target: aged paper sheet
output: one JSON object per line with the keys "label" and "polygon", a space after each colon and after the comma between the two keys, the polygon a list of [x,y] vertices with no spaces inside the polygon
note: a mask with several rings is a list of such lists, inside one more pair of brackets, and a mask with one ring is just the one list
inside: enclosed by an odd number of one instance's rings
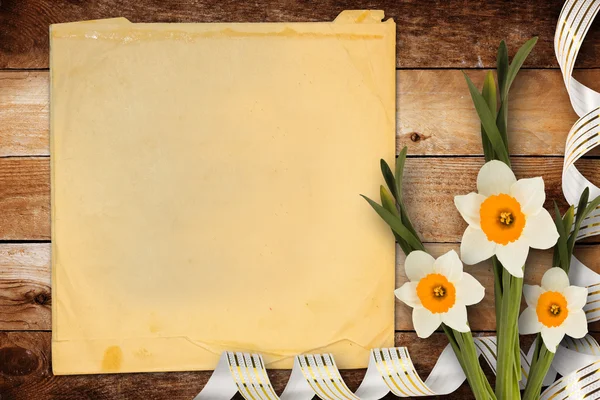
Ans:
{"label": "aged paper sheet", "polygon": [[103,373],[213,369],[222,350],[261,352],[270,368],[290,368],[295,353],[332,352],[340,368],[366,367],[370,348],[394,345],[394,245],[391,233],[359,194],[379,198],[379,158],[393,162],[395,130],[395,24],[378,11],[344,12],[332,23],[208,24],[137,24],[121,19],[52,25],[51,30],[51,142],[52,182],[53,332],[52,354],[54,374]]}

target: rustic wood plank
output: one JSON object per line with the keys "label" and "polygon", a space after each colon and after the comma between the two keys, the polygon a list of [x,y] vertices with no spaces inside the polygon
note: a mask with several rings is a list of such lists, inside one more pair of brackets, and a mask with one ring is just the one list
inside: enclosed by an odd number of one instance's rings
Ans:
{"label": "rustic wood plank", "polygon": [[49,238],[50,228],[50,205],[49,201],[50,195],[49,158],[1,158],[0,163],[0,240],[41,240]]}
{"label": "rustic wood plank", "polygon": [[[408,160],[405,169],[404,197],[407,209],[417,231],[424,242],[460,242],[467,225],[455,208],[453,201],[455,195],[476,191],[476,183],[477,173],[485,161],[480,157],[464,158],[431,158],[413,158]],[[512,164],[517,178],[540,176],[544,177],[546,193],[546,206],[549,210],[554,199],[564,211],[567,207],[561,188],[562,158],[514,158]],[[593,182],[600,183],[600,159],[586,159],[578,162],[579,170]]]}
{"label": "rustic wood plank", "polygon": [[[407,145],[411,155],[482,155],[479,131],[479,121],[474,110],[462,73],[455,70],[402,70],[397,72],[397,144],[399,149]],[[567,134],[577,118],[571,107],[560,72],[556,70],[523,70],[515,82],[511,94],[509,122],[511,153],[515,155],[562,155]],[[5,71],[0,74],[0,156],[49,155],[49,120],[48,71]],[[600,78],[600,69],[577,70],[577,78],[593,87]],[[470,75],[477,85],[481,85],[485,71],[470,71]],[[600,155],[599,148],[589,155]]]}
{"label": "rustic wood plank", "polygon": [[[408,145],[410,155],[481,155],[480,121],[477,116],[462,73],[455,70],[408,70],[397,73],[397,143],[398,149]],[[564,155],[566,136],[578,117],[571,106],[561,73],[557,70],[522,70],[512,86],[509,102],[509,140],[511,155]],[[600,77],[600,70],[579,70],[576,78],[594,88]],[[468,71],[471,78],[478,87],[482,87],[486,71]],[[596,149],[588,155],[600,155],[600,149]]]}
{"label": "rustic wood plank", "polygon": [[[152,400],[164,399],[175,400],[190,400],[200,391],[210,377],[211,372],[190,372],[65,376],[53,376],[51,369],[50,340],[52,335],[48,332],[0,332],[0,391],[2,399],[19,400],[33,399],[42,400],[59,398],[64,399],[88,399],[101,400],[105,399]],[[448,342],[443,334],[436,333],[426,340],[418,339],[414,333],[396,333],[396,342],[398,346],[407,346],[417,369],[423,378],[429,374],[441,352]],[[269,370],[269,377],[276,391],[280,394],[289,378],[290,370]],[[355,390],[362,380],[365,370],[342,371],[342,375],[351,390]],[[467,386],[463,385],[457,392],[442,398],[448,400],[469,399],[473,398]],[[524,345],[528,349],[532,338],[524,338]],[[384,399],[396,399],[393,395]]]}
{"label": "rustic wood plank", "polygon": [[[0,244],[0,330],[51,330],[50,255],[50,244],[25,243],[27,244]],[[465,271],[475,276],[486,287],[486,296],[480,304],[469,308],[471,326],[474,331],[495,331],[493,275],[489,261],[477,265],[465,267]],[[532,251],[527,264],[526,273],[526,284],[540,284],[543,273],[552,265],[552,250],[548,251]],[[595,271],[600,272],[600,245],[583,245],[577,247],[576,254],[582,262]],[[413,330],[412,321],[412,310],[398,301],[396,308],[396,330],[403,331]],[[427,244],[427,249],[436,257],[450,250],[459,251],[459,244]],[[400,286],[407,281],[403,266],[405,257],[399,252],[396,269],[396,287]],[[600,322],[590,324],[590,331],[600,332]]]}
{"label": "rustic wood plank", "polygon": [[37,71],[30,72],[0,72],[0,156],[27,155],[47,155],[49,151],[49,80],[47,72]]}
{"label": "rustic wood plank", "polygon": [[50,247],[49,243],[29,243],[25,244],[0,244],[0,330],[51,330],[51,284]]}
{"label": "rustic wood plank", "polygon": [[[419,0],[396,1],[392,0],[374,0],[360,6],[350,0],[328,0],[309,4],[287,0],[267,0],[251,2],[208,0],[178,0],[174,1],[148,0],[129,2],[114,0],[96,0],[83,2],[68,0],[2,0],[0,7],[0,68],[48,68],[48,25],[56,23],[123,16],[134,22],[274,22],[331,21],[344,9],[368,8],[385,10],[387,18],[394,18],[398,26],[397,55],[397,66],[403,68],[434,68],[439,67],[478,68],[495,66],[496,49],[501,39],[507,39],[511,56],[523,42],[536,34],[541,38],[527,62],[528,67],[557,67],[553,47],[554,30],[564,1],[512,2],[500,0],[474,0],[467,3],[447,1],[431,3]],[[579,65],[586,67],[600,67],[600,29],[593,25],[579,57]]]}
{"label": "rustic wood plank", "polygon": [[[460,242],[466,225],[454,207],[453,200],[455,195],[468,193],[476,190],[476,175],[484,160],[480,157],[456,158],[442,157],[444,158],[428,157],[424,158],[409,158],[405,172],[405,199],[407,208],[422,239],[426,242]],[[49,181],[49,159],[32,157],[24,158],[0,158],[0,240],[50,240],[49,201],[50,196]],[[567,209],[560,186],[562,166],[562,159],[537,157],[531,158],[522,157],[513,159],[513,166],[518,177],[543,176],[546,184],[547,207],[551,206],[552,200],[556,200],[563,209]],[[579,162],[580,170],[593,182],[600,183],[600,159],[586,159]]]}

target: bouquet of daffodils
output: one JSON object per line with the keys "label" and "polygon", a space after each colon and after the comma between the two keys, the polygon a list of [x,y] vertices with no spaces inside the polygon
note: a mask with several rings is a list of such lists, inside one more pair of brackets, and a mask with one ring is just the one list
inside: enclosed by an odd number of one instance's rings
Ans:
{"label": "bouquet of daffodils", "polygon": [[[409,218],[402,197],[402,179],[407,150],[403,149],[397,158],[394,173],[385,161],[381,160],[381,168],[387,188],[381,185],[381,204],[365,198],[382,219],[390,226],[399,246],[407,256],[404,267],[409,281],[395,291],[397,298],[413,309],[412,319],[417,336],[427,339],[439,326],[445,332],[474,394],[477,399],[521,399],[520,383],[522,374],[519,334],[537,334],[523,398],[532,400],[539,398],[544,378],[548,372],[558,345],[565,335],[580,339],[587,334],[587,320],[583,310],[587,297],[587,289],[570,285],[568,275],[571,257],[581,224],[585,217],[600,204],[600,197],[589,202],[589,191],[583,191],[576,213],[573,206],[562,216],[555,202],[554,217],[543,207],[546,199],[543,179],[539,177],[517,179],[512,171],[508,147],[508,94],[515,77],[538,38],[534,38],[523,44],[509,64],[506,43],[500,43],[497,59],[497,82],[492,72],[487,73],[481,93],[466,74],[465,76],[474,105],[481,122],[481,139],[486,162],[479,171],[476,191],[466,194],[456,194],[455,205],[468,225],[462,238],[459,255],[453,250],[436,259],[428,254]],[[497,336],[497,354],[495,390],[491,386],[478,361],[478,354],[469,326],[466,307],[480,302],[484,297],[484,287],[471,275],[463,272],[463,264],[475,264],[490,259],[493,263]],[[547,250],[554,247],[553,263],[544,275],[540,286],[523,285],[524,271],[530,248]],[[528,306],[519,318],[522,293]]]}

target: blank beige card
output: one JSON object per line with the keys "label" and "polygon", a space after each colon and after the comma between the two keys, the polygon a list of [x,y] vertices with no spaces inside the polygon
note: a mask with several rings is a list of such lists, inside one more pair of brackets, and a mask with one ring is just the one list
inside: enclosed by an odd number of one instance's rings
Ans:
{"label": "blank beige card", "polygon": [[330,23],[203,24],[139,24],[120,19],[52,25],[51,30],[51,119],[53,319],[52,361],[55,374],[73,374],[214,369],[223,350],[262,352],[268,368],[289,368],[298,353],[332,352],[340,368],[367,367],[370,348],[394,345],[394,242],[387,228],[359,194],[377,198],[380,185],[379,158],[393,162],[395,149],[395,24],[379,11],[347,11]]}

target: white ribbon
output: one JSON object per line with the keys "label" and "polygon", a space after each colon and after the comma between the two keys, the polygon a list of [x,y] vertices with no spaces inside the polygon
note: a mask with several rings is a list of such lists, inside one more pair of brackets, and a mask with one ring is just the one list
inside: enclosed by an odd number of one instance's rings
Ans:
{"label": "white ribbon", "polygon": [[[587,186],[592,199],[600,195],[600,189],[586,178],[575,166],[575,162],[600,143],[600,93],[585,86],[572,77],[575,61],[585,37],[600,8],[600,0],[567,0],[561,12],[556,30],[554,43],[556,55],[573,108],[580,118],[569,132],[566,143],[562,179],[563,192],[569,204],[577,206],[582,192]],[[567,338],[558,349],[552,367],[562,378],[553,383],[542,394],[541,399],[545,400],[573,398],[578,399],[600,399],[600,345],[589,335],[579,340]],[[587,304],[584,308],[588,322],[600,321],[600,275],[587,267],[573,256],[569,275],[571,284],[588,288]],[[600,234],[600,206],[583,221],[577,240]]]}
{"label": "white ribbon", "polygon": [[[286,387],[281,396],[277,396],[270,382],[261,356],[256,354],[225,352],[221,357],[217,367],[206,386],[194,400],[229,400],[238,391],[246,400],[309,400],[316,396],[324,400],[378,400],[390,393],[402,398],[444,395],[450,394],[460,387],[466,378],[452,348],[449,344],[443,351],[427,379],[423,381],[417,372],[405,347],[372,350],[368,367],[364,379],[356,392],[352,393],[343,380],[331,354],[315,355],[311,354],[296,356],[292,372]],[[494,372],[496,371],[496,358],[497,350],[496,337],[489,336],[474,338],[478,356],[482,356]],[[525,388],[535,342],[527,355],[521,351],[522,377],[521,388]],[[546,378],[545,385],[552,384],[557,373],[553,370]]]}
{"label": "white ribbon", "polygon": [[[455,391],[466,379],[452,348],[449,344],[443,351],[428,378],[424,382],[418,374],[405,347],[372,350],[367,371],[359,389],[353,394],[342,379],[331,354],[296,356],[290,378],[282,395],[278,397],[269,380],[262,357],[258,354],[224,352],[216,369],[203,390],[193,400],[229,400],[238,392],[247,400],[309,400],[316,396],[324,400],[379,400],[390,392],[399,397],[417,397],[449,394]],[[600,143],[600,93],[585,86],[572,77],[573,68],[582,43],[600,7],[600,0],[567,0],[561,12],[555,35],[555,50],[572,106],[580,118],[569,132],[566,143],[562,180],[563,192],[569,204],[577,206],[581,194],[586,187],[590,189],[590,198],[600,197],[600,189],[581,174],[574,163]],[[541,400],[578,399],[600,399],[600,344],[589,335],[581,339],[566,338],[559,347],[549,372],[544,381],[544,386],[549,386],[541,395]],[[572,284],[588,288],[589,293],[585,311],[589,322],[600,321],[600,276],[573,256],[569,276]],[[482,356],[495,374],[497,349],[496,337],[475,337],[478,356]],[[600,234],[600,206],[583,221],[577,240]],[[525,387],[535,344],[534,342],[527,355],[521,351],[522,378],[521,388]],[[562,377],[555,381],[559,373]]]}
{"label": "white ribbon", "polygon": [[281,396],[277,396],[268,378],[262,358],[259,354],[237,353],[229,352],[223,353],[217,367],[206,386],[194,400],[228,400],[238,391],[246,400],[311,400],[315,395],[324,400],[378,400],[391,392],[400,397],[416,397],[448,394],[456,390],[465,380],[465,376],[451,347],[447,346],[442,353],[428,378],[424,382],[416,371],[406,348],[372,349],[369,364],[365,377],[355,394],[345,384],[331,354],[313,355],[312,354],[296,356],[290,378]]}

